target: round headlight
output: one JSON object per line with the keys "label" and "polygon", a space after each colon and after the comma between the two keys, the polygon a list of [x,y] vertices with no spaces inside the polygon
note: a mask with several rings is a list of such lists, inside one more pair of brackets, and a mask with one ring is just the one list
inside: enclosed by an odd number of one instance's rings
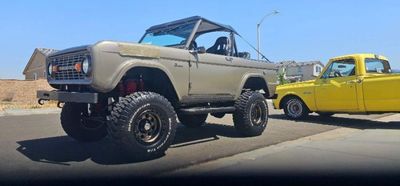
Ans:
{"label": "round headlight", "polygon": [[88,57],[86,57],[84,61],[82,63],[82,72],[86,74],[90,71],[89,70],[90,62]]}
{"label": "round headlight", "polygon": [[53,70],[53,66],[52,63],[49,63],[47,71],[48,75],[52,75]]}

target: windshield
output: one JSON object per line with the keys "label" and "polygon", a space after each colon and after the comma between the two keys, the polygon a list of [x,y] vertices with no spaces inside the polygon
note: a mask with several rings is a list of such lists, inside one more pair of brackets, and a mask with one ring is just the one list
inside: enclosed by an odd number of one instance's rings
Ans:
{"label": "windshield", "polygon": [[166,47],[175,46],[181,46],[186,44],[186,41],[192,32],[192,31],[194,27],[195,23],[189,23],[189,24],[174,26],[156,30],[148,31],[140,42],[140,43],[161,46],[168,46]]}
{"label": "windshield", "polygon": [[369,73],[391,73],[391,69],[388,61],[374,58],[369,58],[365,59],[366,72]]}
{"label": "windshield", "polygon": [[355,75],[355,61],[352,59],[344,59],[346,60],[341,60],[332,62],[331,64],[322,76],[322,78],[329,78],[344,77],[351,76]]}

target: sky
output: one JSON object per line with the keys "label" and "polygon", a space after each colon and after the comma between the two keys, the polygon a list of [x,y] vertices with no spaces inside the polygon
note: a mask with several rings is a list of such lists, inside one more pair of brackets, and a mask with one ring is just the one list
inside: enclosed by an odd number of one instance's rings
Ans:
{"label": "sky", "polygon": [[[31,1],[30,0],[0,1],[0,79],[23,79],[22,71],[35,49],[39,47],[61,49],[88,44],[93,44],[102,40],[137,42],[149,26],[197,15],[218,22],[230,25],[247,40],[255,46],[256,42],[256,25],[264,15],[277,9],[279,14],[267,17],[261,27],[261,52],[272,61],[294,60],[299,61],[319,60],[325,63],[332,57],[342,55],[356,53],[372,53],[384,55],[390,59],[393,68],[400,69],[400,0],[338,0],[332,1],[310,0],[248,0],[244,1],[234,0],[205,0],[197,1],[171,0],[167,1],[119,0],[110,1],[98,0],[68,0],[61,1],[39,0]],[[255,59],[257,54],[247,46],[238,47],[250,52]]]}

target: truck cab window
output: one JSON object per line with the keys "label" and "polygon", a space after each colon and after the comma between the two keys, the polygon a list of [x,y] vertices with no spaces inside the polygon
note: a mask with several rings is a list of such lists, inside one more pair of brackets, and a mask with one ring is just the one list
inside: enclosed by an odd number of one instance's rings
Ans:
{"label": "truck cab window", "polygon": [[369,58],[365,59],[366,72],[369,73],[391,73],[391,69],[388,61],[379,59],[378,59]]}
{"label": "truck cab window", "polygon": [[344,77],[351,76],[355,75],[355,61],[352,59],[345,59],[347,60],[343,60],[332,62],[331,64],[325,72],[322,77],[325,78],[329,78]]}

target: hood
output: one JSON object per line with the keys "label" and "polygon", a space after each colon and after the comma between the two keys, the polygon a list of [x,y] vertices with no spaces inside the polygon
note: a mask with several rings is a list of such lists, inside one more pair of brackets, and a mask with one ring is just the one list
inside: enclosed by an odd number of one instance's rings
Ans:
{"label": "hood", "polygon": [[315,80],[309,80],[307,81],[292,83],[281,85],[278,86],[277,89],[295,88],[296,87],[303,87],[307,85],[313,85],[315,82]]}
{"label": "hood", "polygon": [[65,54],[78,52],[86,50],[90,50],[88,49],[92,46],[90,45],[83,45],[81,46],[69,48],[53,53],[50,55],[48,56],[51,57]]}

